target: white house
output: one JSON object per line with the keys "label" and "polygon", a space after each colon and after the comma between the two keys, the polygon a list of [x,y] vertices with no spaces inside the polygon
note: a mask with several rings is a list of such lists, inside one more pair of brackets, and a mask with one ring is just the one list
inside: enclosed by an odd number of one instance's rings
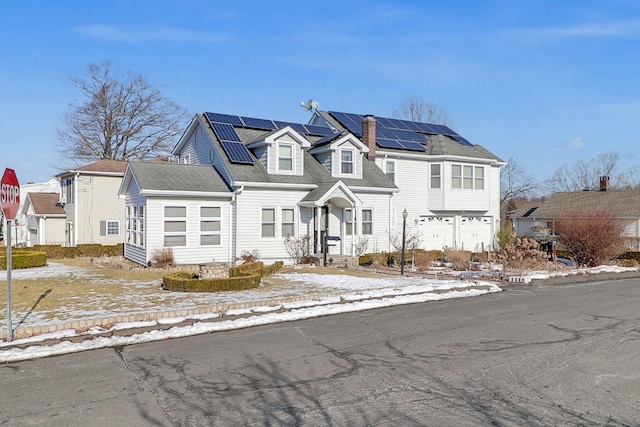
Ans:
{"label": "white house", "polygon": [[118,193],[127,163],[122,161],[103,159],[56,175],[62,187],[59,203],[63,206],[66,214],[65,236],[65,245],[70,246],[94,243],[106,245],[112,245],[124,242],[124,236],[123,225],[125,217],[125,202],[119,198]]}
{"label": "white house", "polygon": [[216,261],[233,262],[245,251],[257,250],[265,261],[290,259],[284,244],[286,237],[309,236],[312,254],[323,256],[325,235],[335,238],[326,249],[328,255],[352,256],[365,247],[368,252],[393,251],[388,235],[402,226],[402,210],[409,211],[409,225],[418,227],[425,235],[424,246],[428,248],[458,247],[473,250],[491,248],[499,216],[499,159],[481,147],[472,145],[446,127],[405,121],[331,112],[317,112],[308,125],[214,113],[197,114],[172,153],[179,163],[129,162],[119,192],[126,202],[125,257],[147,265],[157,250],[171,247],[177,264],[190,264]]}

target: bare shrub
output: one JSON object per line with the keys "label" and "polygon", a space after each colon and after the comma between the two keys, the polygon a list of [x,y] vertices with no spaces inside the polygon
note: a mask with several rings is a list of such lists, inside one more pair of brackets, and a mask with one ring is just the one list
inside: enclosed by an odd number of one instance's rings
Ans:
{"label": "bare shrub", "polygon": [[240,258],[243,262],[244,263],[255,262],[259,260],[260,258],[260,254],[258,249],[254,249],[250,251],[248,250],[243,250],[241,253]]}
{"label": "bare shrub", "polygon": [[603,264],[626,251],[626,239],[622,234],[624,230],[624,226],[622,222],[614,218],[612,212],[607,209],[576,209],[564,212],[562,218],[556,222],[555,230],[558,235],[558,242],[562,244],[570,254],[570,256],[577,265],[591,267]]}
{"label": "bare shrub", "polygon": [[448,262],[452,264],[452,268],[456,271],[465,271],[469,269],[472,255],[472,252],[468,251],[456,250],[448,250],[445,252],[445,256]]}
{"label": "bare shrub", "polygon": [[153,263],[155,267],[161,268],[170,267],[174,265],[174,256],[171,248],[162,248],[164,249],[155,250],[152,254],[152,259],[151,257]]}
{"label": "bare shrub", "polygon": [[529,236],[524,238],[516,238],[513,242],[506,245],[497,256],[497,261],[503,264],[504,268],[528,269],[545,267],[548,259],[548,255],[539,249],[539,243],[534,239]]}
{"label": "bare shrub", "polygon": [[432,251],[416,251],[414,258],[414,263],[417,268],[422,269],[427,269],[431,267],[433,262],[437,259]]}
{"label": "bare shrub", "polygon": [[311,251],[311,236],[308,234],[296,238],[288,235],[285,239],[284,244],[287,253],[294,264],[299,264],[307,262],[312,258],[310,257]]}
{"label": "bare shrub", "polygon": [[368,239],[364,236],[360,236],[358,240],[356,241],[355,246],[355,253],[357,257],[361,256],[365,254],[368,246]]}

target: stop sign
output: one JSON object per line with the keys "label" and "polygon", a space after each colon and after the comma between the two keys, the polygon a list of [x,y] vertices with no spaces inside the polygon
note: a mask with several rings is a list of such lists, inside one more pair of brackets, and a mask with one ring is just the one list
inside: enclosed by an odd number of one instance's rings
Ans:
{"label": "stop sign", "polygon": [[3,212],[7,220],[14,220],[18,211],[20,203],[20,187],[14,170],[12,169],[6,168],[1,180],[0,181],[0,204]]}

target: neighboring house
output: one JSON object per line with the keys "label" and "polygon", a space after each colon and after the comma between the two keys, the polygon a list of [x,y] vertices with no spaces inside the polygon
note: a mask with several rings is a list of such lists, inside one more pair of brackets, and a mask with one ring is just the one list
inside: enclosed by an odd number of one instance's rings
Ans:
{"label": "neighboring house", "polygon": [[111,245],[125,242],[123,228],[125,216],[125,202],[117,196],[127,164],[125,161],[103,159],[99,161],[55,175],[62,187],[60,202],[66,214],[65,235],[65,245],[71,246],[92,243]]}
{"label": "neighboring house", "polygon": [[337,238],[327,250],[328,255],[353,256],[365,246],[369,252],[393,251],[389,237],[390,232],[401,230],[403,209],[409,212],[408,226],[418,227],[425,236],[423,246],[429,248],[457,247],[472,250],[490,249],[499,223],[499,184],[501,160],[481,147],[475,146],[444,126],[331,112],[317,112],[308,125],[213,113],[197,114],[172,152],[178,163],[129,162],[119,193],[127,202],[125,257],[142,264],[149,264],[155,251],[171,248],[176,264],[191,264],[215,261],[233,262],[245,251],[257,250],[264,261],[289,260],[284,243],[287,237],[309,236],[311,254],[323,256],[325,235]]}
{"label": "neighboring house", "polygon": [[[30,182],[20,185],[20,205],[15,219],[12,223],[12,246],[23,246],[27,244],[27,240],[29,237],[29,232],[27,226],[27,218],[23,211],[24,204],[27,198],[27,193],[46,192],[60,192],[60,184],[58,180],[53,178],[46,182],[36,183]],[[3,217],[3,235],[4,243],[6,246],[6,221]]]}
{"label": "neighboring house", "polygon": [[512,219],[515,232],[517,236],[531,236],[540,241],[554,240],[555,232],[555,223],[565,217],[567,212],[583,209],[595,210],[604,209],[610,211],[613,217],[623,222],[624,226],[624,236],[631,238],[635,241],[634,246],[638,247],[640,240],[640,190],[610,190],[607,185],[602,187],[601,191],[594,190],[588,191],[562,192],[553,193],[548,200],[538,203],[526,205],[509,213],[509,217]]}
{"label": "neighboring house", "polygon": [[66,213],[59,203],[60,193],[28,193],[21,212],[26,218],[27,238],[25,242],[26,246],[41,245],[62,245],[65,241],[65,231]]}

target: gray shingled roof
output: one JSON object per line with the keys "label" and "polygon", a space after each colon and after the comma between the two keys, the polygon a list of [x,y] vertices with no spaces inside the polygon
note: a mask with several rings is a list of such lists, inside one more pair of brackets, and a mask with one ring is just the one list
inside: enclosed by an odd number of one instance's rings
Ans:
{"label": "gray shingled roof", "polygon": [[230,190],[213,167],[208,165],[194,165],[177,163],[134,161],[129,162],[132,173],[142,190],[159,191],[184,191],[207,192],[230,192]]}
{"label": "gray shingled roof", "polygon": [[[277,174],[269,174],[263,164],[254,157],[254,164],[239,164],[230,162],[215,134],[203,114],[197,114],[201,124],[207,132],[222,160],[234,181],[241,182],[277,183],[286,184],[304,184],[315,185],[321,182],[334,184],[341,178],[334,178],[326,168],[315,159],[307,150],[303,150],[304,174],[300,176]],[[398,188],[394,184],[379,167],[363,157],[363,179],[341,179],[347,186],[376,187],[391,190]],[[253,129],[237,127],[236,132],[243,143],[247,144],[264,138],[275,131],[264,131]],[[312,144],[322,137],[307,137]]]}
{"label": "gray shingled roof", "polygon": [[609,190],[607,191],[589,191],[561,192],[555,193],[547,200],[538,204],[529,204],[513,211],[510,216],[516,218],[530,217],[533,218],[561,218],[564,212],[577,209],[588,209],[592,210],[605,209],[609,209],[612,213],[614,217],[622,218],[629,217],[640,217],[640,190]]}
{"label": "gray shingled roof", "polygon": [[473,158],[494,159],[501,161],[493,154],[480,145],[468,146],[463,145],[448,136],[442,135],[429,135],[426,149],[427,154],[432,155],[443,155],[467,157]]}

